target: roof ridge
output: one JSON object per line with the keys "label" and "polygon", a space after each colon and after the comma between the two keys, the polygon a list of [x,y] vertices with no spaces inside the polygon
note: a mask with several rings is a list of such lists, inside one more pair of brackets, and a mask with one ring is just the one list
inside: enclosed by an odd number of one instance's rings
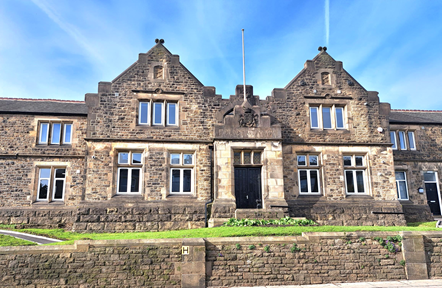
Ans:
{"label": "roof ridge", "polygon": [[58,102],[75,103],[85,103],[85,101],[76,100],[72,100],[54,99],[48,99],[30,98],[16,98],[0,97],[0,100],[10,100],[27,101],[47,101]]}
{"label": "roof ridge", "polygon": [[391,109],[391,111],[400,112],[442,112],[442,110],[429,110],[413,109]]}

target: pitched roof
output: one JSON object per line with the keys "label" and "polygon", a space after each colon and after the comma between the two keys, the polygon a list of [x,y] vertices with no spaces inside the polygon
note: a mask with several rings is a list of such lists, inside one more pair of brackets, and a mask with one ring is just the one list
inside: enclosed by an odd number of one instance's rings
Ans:
{"label": "pitched roof", "polygon": [[84,101],[59,100],[49,99],[34,99],[12,98],[0,98],[0,113],[17,114],[37,114],[42,115],[46,114],[55,115],[87,115],[88,109]]}
{"label": "pitched roof", "polygon": [[412,123],[421,124],[442,124],[442,111],[438,110],[412,110],[392,109],[390,113],[389,122],[392,124],[414,124]]}

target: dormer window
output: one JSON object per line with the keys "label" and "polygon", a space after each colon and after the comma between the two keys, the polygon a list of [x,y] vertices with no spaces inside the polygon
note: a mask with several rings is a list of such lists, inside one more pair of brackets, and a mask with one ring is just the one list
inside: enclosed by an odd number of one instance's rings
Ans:
{"label": "dormer window", "polygon": [[321,72],[321,77],[322,85],[331,85],[330,75],[331,74],[327,72],[323,72],[322,74]]}
{"label": "dormer window", "polygon": [[154,79],[164,79],[163,66],[162,66],[159,65],[154,67]]}

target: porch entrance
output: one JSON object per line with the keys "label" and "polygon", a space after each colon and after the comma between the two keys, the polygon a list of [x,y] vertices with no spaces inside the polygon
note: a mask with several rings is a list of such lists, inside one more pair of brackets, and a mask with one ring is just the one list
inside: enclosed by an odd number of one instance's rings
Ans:
{"label": "porch entrance", "polygon": [[262,202],[261,179],[261,167],[234,167],[235,184],[235,188],[236,206],[237,209],[246,208],[262,208]]}
{"label": "porch entrance", "polygon": [[425,187],[427,198],[427,202],[433,215],[441,215],[441,210],[439,198],[439,193],[437,177],[437,173],[435,172],[429,171],[431,172],[425,172],[424,175]]}

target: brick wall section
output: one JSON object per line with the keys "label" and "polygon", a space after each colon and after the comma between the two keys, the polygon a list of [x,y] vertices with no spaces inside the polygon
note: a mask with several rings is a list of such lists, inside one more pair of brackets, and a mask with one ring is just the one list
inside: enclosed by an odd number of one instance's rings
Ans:
{"label": "brick wall section", "polygon": [[[204,263],[206,267],[205,287],[218,287],[280,285],[296,285],[347,282],[386,281],[407,279],[407,275],[414,271],[413,265],[408,265],[407,270],[401,264],[401,259],[407,263],[418,258],[427,259],[428,269],[430,278],[440,278],[442,232],[396,232],[404,235],[403,244],[408,239],[406,234],[424,236],[426,250],[415,253],[401,253],[401,248],[395,253],[390,253],[373,238],[378,237],[385,239],[396,234],[384,232],[351,232],[349,233],[306,233],[302,236],[276,237],[243,237],[176,239],[107,240],[99,241],[76,241],[75,245],[53,246],[0,247],[0,286],[26,287],[30,285],[68,287],[204,287],[200,277],[204,275]],[[182,246],[188,246],[189,255],[181,255]],[[291,251],[293,243],[297,244],[298,251]],[[428,275],[422,274],[419,279],[428,279]],[[249,245],[254,245],[255,249],[250,249]]]}
{"label": "brick wall section", "polygon": [[[76,158],[65,157],[61,158],[53,157],[23,157],[19,156],[17,159],[11,158],[0,159],[0,207],[18,207],[31,206],[31,203],[35,201],[37,196],[38,178],[38,167],[49,167],[54,165],[58,167],[66,167],[65,196],[64,202],[66,206],[72,206],[81,203],[85,181],[84,157]],[[52,203],[54,209],[57,209],[57,203]],[[42,205],[48,202],[41,202]]]}
{"label": "brick wall section", "polygon": [[[86,128],[87,122],[86,117],[74,116],[62,116],[30,115],[0,114],[0,154],[36,154],[59,155],[85,155],[86,151],[86,143],[84,139],[86,135]],[[38,144],[39,121],[65,121],[73,123],[72,145],[42,145]]]}
{"label": "brick wall section", "polygon": [[70,228],[75,220],[76,218],[76,209],[72,207],[50,207],[43,205],[47,207],[18,208],[5,209],[0,209],[0,224],[13,224],[22,225],[23,227],[58,228]]}
{"label": "brick wall section", "polygon": [[427,267],[430,278],[441,278],[442,276],[442,235],[428,233],[424,238],[425,250],[427,258]]}
{"label": "brick wall section", "polygon": [[109,245],[95,245],[79,247],[55,247],[51,249],[43,249],[48,247],[25,249],[13,253],[0,251],[0,262],[2,267],[0,271],[1,286],[30,287],[26,285],[37,285],[41,287],[105,287],[181,287],[181,277],[175,273],[175,264],[181,261],[181,245],[175,241],[166,241],[156,240],[156,244],[151,239],[150,243],[145,244],[134,241],[125,243],[123,246],[116,241]]}
{"label": "brick wall section", "polygon": [[[341,282],[374,281],[406,279],[405,270],[399,263],[402,259],[402,253],[390,253],[380,246],[378,242],[368,238],[363,242],[354,237],[329,237],[319,238],[309,242],[303,237],[283,237],[279,240],[268,238],[253,238],[247,239],[239,238],[224,241],[220,238],[212,239],[207,239],[207,260],[212,269],[212,273],[207,278],[207,286],[220,287],[246,286],[283,285],[302,285]],[[292,243],[297,243],[297,247],[302,250],[291,253]],[[249,245],[256,245],[254,250],[249,249]],[[269,252],[263,250],[269,245]],[[240,244],[239,250],[235,244]]]}
{"label": "brick wall section", "polygon": [[[173,55],[161,44],[157,44],[146,54],[140,54],[140,58],[130,67],[113,81],[109,90],[99,92],[98,96],[99,100],[97,105],[89,108],[90,137],[106,138],[167,139],[193,140],[208,139],[212,138],[213,129],[210,129],[215,121],[215,108],[221,100],[221,96],[205,97],[203,91],[203,85],[180,63],[178,55]],[[161,88],[166,96],[168,92],[182,93],[182,98],[179,102],[180,112],[179,127],[144,127],[137,124],[138,105],[139,99],[131,90],[140,90],[153,91]],[[165,66],[164,79],[153,79],[153,70],[156,65]],[[156,99],[162,99],[159,93]],[[119,93],[118,98],[114,93]]]}

